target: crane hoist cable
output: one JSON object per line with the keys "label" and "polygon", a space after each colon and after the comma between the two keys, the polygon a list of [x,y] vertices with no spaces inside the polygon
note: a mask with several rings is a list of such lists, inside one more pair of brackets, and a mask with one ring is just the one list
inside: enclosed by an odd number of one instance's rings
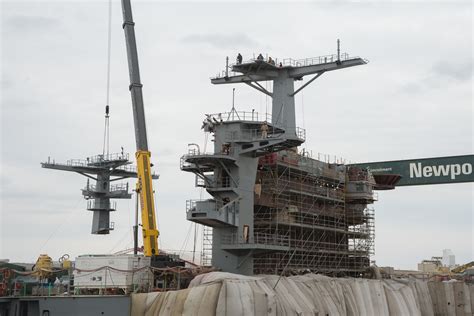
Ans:
{"label": "crane hoist cable", "polygon": [[109,114],[110,102],[110,84],[111,62],[111,46],[112,24],[112,0],[108,0],[108,21],[107,44],[107,66],[106,89],[106,96],[105,119],[104,135],[103,144],[103,157],[109,157],[109,142],[110,136],[109,132],[110,124],[109,120],[110,116]]}

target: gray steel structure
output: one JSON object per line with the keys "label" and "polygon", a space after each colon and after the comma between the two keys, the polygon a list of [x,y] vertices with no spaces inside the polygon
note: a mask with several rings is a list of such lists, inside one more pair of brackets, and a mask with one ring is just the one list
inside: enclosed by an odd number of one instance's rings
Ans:
{"label": "gray steel structure", "polygon": [[[275,234],[270,236],[260,234],[255,231],[255,189],[259,158],[272,153],[292,149],[302,144],[305,140],[305,130],[296,127],[295,118],[295,105],[294,96],[325,72],[366,64],[362,58],[339,54],[299,60],[265,61],[261,58],[227,66],[225,72],[210,80],[214,84],[244,83],[272,98],[272,114],[261,116],[254,112],[237,112],[233,107],[231,112],[212,115],[207,115],[203,128],[207,131],[214,133],[214,153],[201,153],[198,148],[192,149],[181,158],[181,170],[196,173],[196,186],[204,187],[214,198],[201,201],[187,201],[187,219],[213,228],[212,245],[212,265],[225,271],[249,275],[259,272],[255,269],[254,260],[258,255],[289,251],[293,249],[286,243],[270,242],[267,238],[281,238]],[[314,75],[310,80],[295,91],[294,80],[300,80],[307,75]],[[269,91],[260,84],[261,81],[273,81],[273,91]]]}
{"label": "gray steel structure", "polygon": [[[88,178],[86,186],[82,190],[82,194],[87,201],[87,210],[92,211],[93,215],[91,234],[109,234],[114,228],[113,222],[110,221],[110,212],[116,211],[116,202],[111,201],[111,199],[130,199],[131,195],[128,184],[129,183],[111,184],[113,182],[129,178],[137,178],[136,168],[131,165],[128,154],[120,153],[115,154],[100,155],[89,157],[84,160],[75,159],[69,160],[65,163],[58,163],[50,159],[46,162],[41,163],[42,168],[74,172],[78,173]],[[153,174],[153,179],[157,179],[158,175]],[[94,180],[95,184],[90,184],[90,179]]]}
{"label": "gray steel structure", "polygon": [[135,23],[133,21],[131,6],[130,0],[122,0],[123,26],[125,35],[128,61],[130,82],[129,88],[131,93],[133,112],[135,132],[136,147],[137,151],[148,151],[148,146],[146,126],[144,107],[142,88],[140,77],[137,49],[134,28]]}

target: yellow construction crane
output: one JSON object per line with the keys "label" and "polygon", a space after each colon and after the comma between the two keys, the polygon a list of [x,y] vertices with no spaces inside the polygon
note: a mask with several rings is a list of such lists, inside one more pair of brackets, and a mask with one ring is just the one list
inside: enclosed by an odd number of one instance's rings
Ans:
{"label": "yellow construction crane", "polygon": [[131,93],[135,131],[136,147],[137,174],[138,178],[137,189],[140,199],[143,238],[144,246],[144,255],[148,257],[155,256],[159,254],[158,239],[159,233],[157,229],[153,192],[151,165],[150,160],[151,154],[148,148],[145,117],[142,90],[142,85],[140,81],[140,77],[138,59],[133,19],[130,0],[122,0],[123,22],[123,27],[125,34],[127,50],[130,80],[130,84],[129,88]]}

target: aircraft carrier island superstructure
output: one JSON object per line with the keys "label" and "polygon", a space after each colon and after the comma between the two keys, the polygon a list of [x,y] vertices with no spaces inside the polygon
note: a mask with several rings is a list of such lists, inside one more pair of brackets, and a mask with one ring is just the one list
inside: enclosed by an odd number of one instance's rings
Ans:
{"label": "aircraft carrier island superstructure", "polygon": [[[233,106],[231,112],[207,115],[203,125],[204,130],[214,135],[214,153],[201,153],[198,146],[192,146],[187,154],[181,158],[181,170],[196,174],[196,186],[205,188],[213,198],[204,200],[193,200],[187,202],[187,219],[212,228],[212,265],[224,271],[248,275],[294,273],[311,271],[333,275],[347,275],[358,276],[369,267],[374,243],[374,211],[370,206],[375,200],[373,190],[376,184],[372,175],[365,169],[347,166],[342,163],[317,160],[302,152],[298,152],[298,148],[305,140],[305,130],[296,126],[294,96],[325,72],[366,64],[365,59],[339,54],[299,60],[286,59],[281,61],[260,58],[227,66],[225,72],[210,80],[214,84],[244,83],[272,98],[272,113],[260,115],[255,112],[238,112]],[[314,76],[295,91],[294,82],[307,75]],[[273,91],[268,91],[260,81],[273,81]]]}

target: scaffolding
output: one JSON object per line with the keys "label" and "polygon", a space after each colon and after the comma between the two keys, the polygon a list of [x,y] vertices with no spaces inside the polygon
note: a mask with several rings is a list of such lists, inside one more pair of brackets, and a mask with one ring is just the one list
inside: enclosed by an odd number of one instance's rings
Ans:
{"label": "scaffolding", "polygon": [[329,164],[297,154],[295,150],[288,150],[263,156],[259,162],[259,169],[256,176],[254,216],[254,242],[277,246],[285,246],[280,250],[274,248],[270,251],[263,251],[253,254],[253,269],[255,274],[287,274],[311,271],[325,274],[358,276],[369,266],[370,256],[374,251],[374,209],[368,206],[375,200],[372,191],[373,181],[369,172],[359,169],[347,167],[341,164]]}

